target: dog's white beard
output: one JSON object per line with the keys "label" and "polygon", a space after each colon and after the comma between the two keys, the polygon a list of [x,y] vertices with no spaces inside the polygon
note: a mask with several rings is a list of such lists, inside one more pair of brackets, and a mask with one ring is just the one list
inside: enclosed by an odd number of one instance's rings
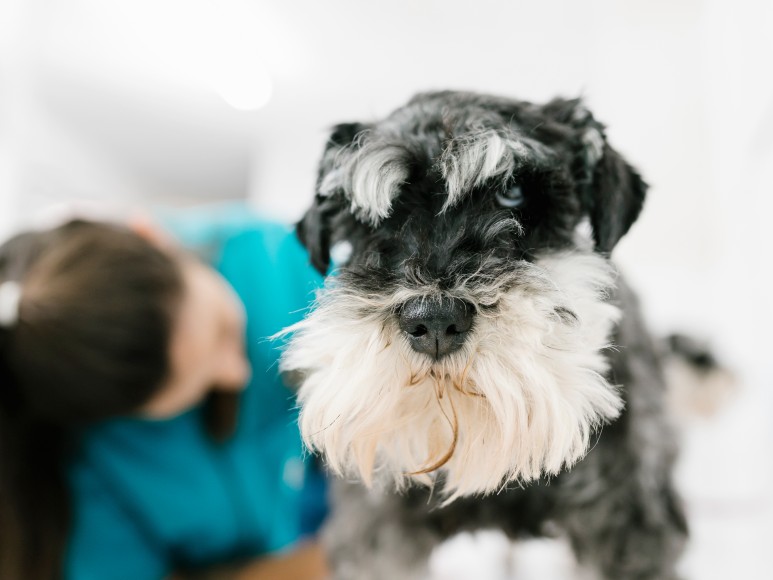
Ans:
{"label": "dog's white beard", "polygon": [[[591,253],[551,253],[522,268],[509,289],[488,288],[484,301],[499,303],[490,315],[485,308],[478,312],[473,330],[461,350],[436,363],[412,350],[398,328],[393,309],[408,297],[431,291],[401,290],[388,297],[360,294],[332,283],[320,294],[316,309],[303,321],[287,331],[294,333],[282,362],[283,370],[302,371],[304,379],[299,391],[301,431],[310,449],[323,452],[330,467],[340,475],[359,475],[368,486],[376,480],[393,481],[399,488],[412,478],[431,484],[436,473],[443,473],[444,491],[451,499],[458,496],[496,491],[509,482],[525,482],[546,474],[554,474],[584,456],[594,427],[617,416],[622,405],[617,389],[605,380],[606,362],[602,352],[620,312],[606,301],[615,276],[606,260]],[[462,288],[450,293],[479,305],[482,301],[477,290]]]}

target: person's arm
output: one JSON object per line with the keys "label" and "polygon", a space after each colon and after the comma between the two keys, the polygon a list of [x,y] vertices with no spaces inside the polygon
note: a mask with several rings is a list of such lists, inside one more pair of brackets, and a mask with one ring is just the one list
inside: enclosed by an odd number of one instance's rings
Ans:
{"label": "person's arm", "polygon": [[301,545],[292,551],[281,555],[257,559],[249,562],[227,566],[221,566],[206,570],[192,573],[181,573],[173,576],[167,580],[323,580],[328,577],[328,569],[323,551],[318,543],[310,542]]}

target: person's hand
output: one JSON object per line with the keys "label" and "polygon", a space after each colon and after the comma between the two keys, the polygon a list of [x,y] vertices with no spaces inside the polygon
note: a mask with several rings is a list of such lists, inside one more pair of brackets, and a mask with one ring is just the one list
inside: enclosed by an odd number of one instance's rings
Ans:
{"label": "person's hand", "polygon": [[261,560],[247,566],[234,575],[234,580],[323,580],[328,577],[328,568],[324,552],[317,542],[303,544],[293,551],[280,557]]}
{"label": "person's hand", "polygon": [[181,573],[171,576],[166,580],[324,580],[329,576],[329,571],[324,553],[319,544],[315,542],[309,542],[300,545],[292,551],[280,556],[263,558],[242,564],[215,568],[209,570],[193,573]]}

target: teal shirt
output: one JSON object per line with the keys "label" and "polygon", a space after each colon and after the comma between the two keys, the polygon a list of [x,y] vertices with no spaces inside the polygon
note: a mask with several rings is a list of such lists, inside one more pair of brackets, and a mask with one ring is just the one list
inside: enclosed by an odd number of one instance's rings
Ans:
{"label": "teal shirt", "polygon": [[282,385],[278,371],[279,344],[267,338],[302,318],[322,280],[309,264],[306,253],[289,228],[254,218],[240,204],[164,220],[185,245],[204,255],[234,288],[247,310],[247,349],[253,372],[250,384],[243,394],[238,426],[234,437],[222,445],[210,441],[203,430],[200,406],[169,420],[116,419],[89,428],[69,473],[73,505],[73,518],[65,562],[65,580],[134,580],[162,578],[177,568],[193,568],[255,556],[285,548],[300,538],[304,510],[315,507],[305,484],[307,474],[292,393]]}

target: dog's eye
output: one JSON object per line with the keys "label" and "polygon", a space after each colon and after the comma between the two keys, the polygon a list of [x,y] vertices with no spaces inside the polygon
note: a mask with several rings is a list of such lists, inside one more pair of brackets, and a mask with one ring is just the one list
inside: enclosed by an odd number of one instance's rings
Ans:
{"label": "dog's eye", "polygon": [[523,193],[522,188],[518,185],[513,185],[503,192],[496,192],[496,201],[502,206],[508,208],[517,208],[523,205],[525,201],[525,197]]}

